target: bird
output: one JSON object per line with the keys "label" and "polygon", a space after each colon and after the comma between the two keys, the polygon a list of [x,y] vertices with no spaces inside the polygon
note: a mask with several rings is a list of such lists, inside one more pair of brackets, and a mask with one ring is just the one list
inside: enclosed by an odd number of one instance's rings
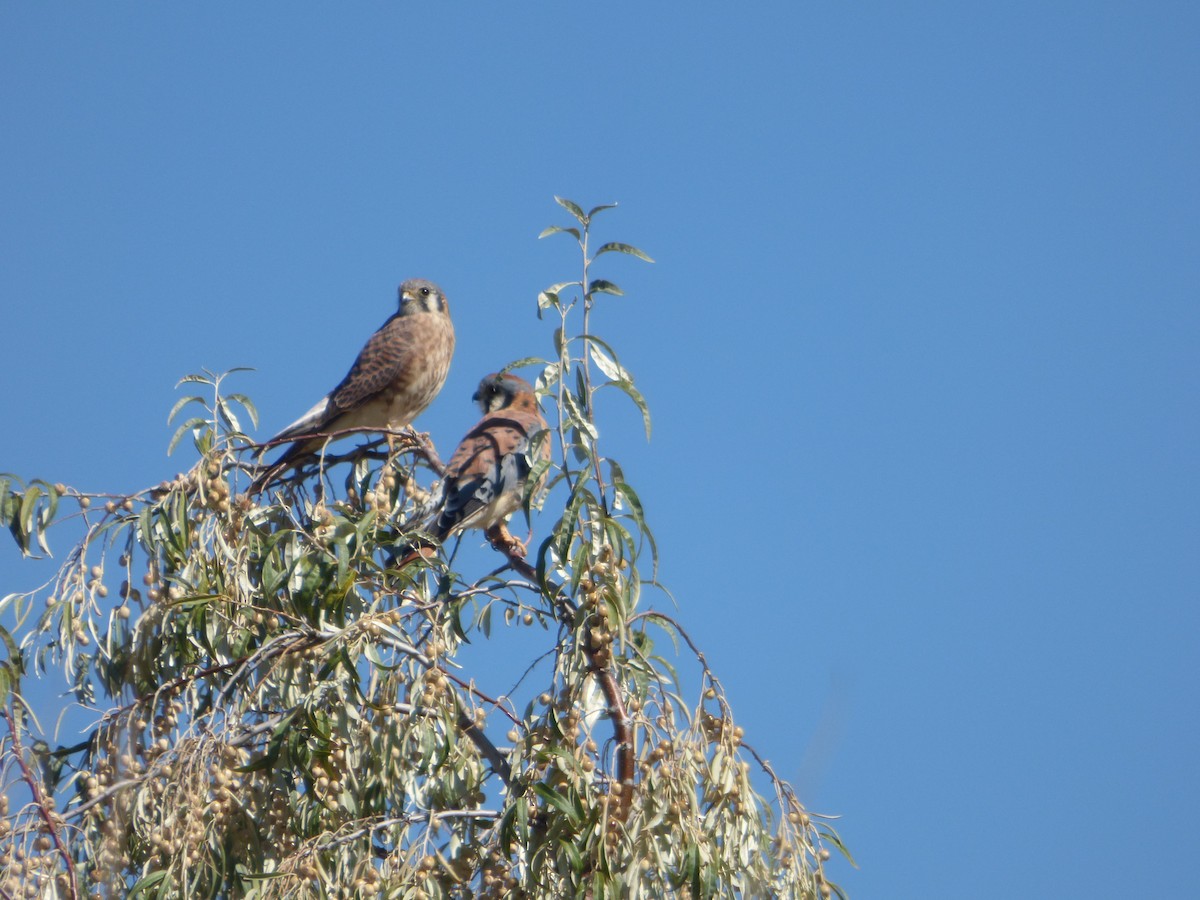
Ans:
{"label": "bird", "polygon": [[396,435],[426,409],[440,391],[448,375],[455,344],[455,334],[445,294],[437,284],[425,279],[408,279],[398,287],[398,310],[369,338],[343,380],[305,414],[267,441],[268,446],[290,439],[294,441],[285,453],[259,473],[249,488],[251,494],[261,491],[276,477],[316,453],[332,433],[357,428],[376,429],[385,432],[391,449]]}
{"label": "bird", "polygon": [[[510,373],[492,373],[482,379],[472,399],[480,406],[483,416],[463,437],[447,463],[436,514],[426,532],[441,543],[455,533],[471,528],[482,529],[490,543],[507,555],[525,557],[527,545],[508,531],[504,520],[522,506],[532,468],[529,452],[534,436],[547,428],[533,388],[525,379]],[[550,460],[550,441],[542,440],[535,452],[536,460]],[[545,469],[539,474],[535,491],[545,483]],[[402,561],[402,565],[417,555],[427,555],[419,550],[411,553]]]}

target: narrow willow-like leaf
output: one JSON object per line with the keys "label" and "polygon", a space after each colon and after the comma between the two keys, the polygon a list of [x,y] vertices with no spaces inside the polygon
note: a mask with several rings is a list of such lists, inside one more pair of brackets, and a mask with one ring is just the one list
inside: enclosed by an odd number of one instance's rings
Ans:
{"label": "narrow willow-like leaf", "polygon": [[259,418],[256,406],[249,397],[242,393],[233,393],[226,395],[226,400],[236,402],[244,408],[255,428],[259,427]]}
{"label": "narrow willow-like leaf", "polygon": [[578,826],[582,820],[578,809],[568,798],[560,794],[546,784],[540,782],[533,785],[534,792],[549,804],[567,816],[573,826]]}
{"label": "narrow willow-like leaf", "polygon": [[574,395],[568,392],[564,394],[565,405],[567,406],[571,423],[584,432],[594,441],[598,439],[599,433],[597,429],[584,415]]}
{"label": "narrow willow-like leaf", "polygon": [[618,252],[634,256],[647,262],[653,263],[654,260],[637,247],[625,243],[617,242],[607,242],[595,251],[594,258],[598,257],[602,254],[609,252]]}
{"label": "narrow willow-like leaf", "polygon": [[607,354],[595,343],[590,343],[589,351],[598,368],[610,379],[631,382],[631,376],[618,362]]}
{"label": "narrow willow-like leaf", "polygon": [[187,433],[195,429],[204,427],[207,423],[205,419],[198,417],[193,417],[180,425],[174,434],[168,446],[167,455],[171,455],[178,444]]}
{"label": "narrow willow-like leaf", "polygon": [[5,475],[0,476],[0,524],[7,524],[9,518],[12,514],[9,508],[9,502],[12,495],[11,487],[14,476]]}
{"label": "narrow willow-like leaf", "polygon": [[52,521],[57,511],[60,495],[59,490],[53,485],[38,478],[37,483],[42,485],[47,499],[47,503],[43,510],[39,520],[40,524],[44,527],[48,526]]}
{"label": "narrow willow-like leaf", "polygon": [[0,640],[4,645],[7,655],[6,660],[6,664],[11,665],[16,673],[20,674],[24,672],[24,661],[18,644],[6,628],[0,625]]}
{"label": "narrow willow-like leaf", "polygon": [[537,237],[540,239],[550,235],[558,233],[566,233],[572,235],[577,241],[581,239],[581,233],[577,228],[571,227],[564,227],[553,225],[544,229]]}
{"label": "narrow willow-like leaf", "polygon": [[618,296],[624,296],[623,290],[613,282],[603,279],[594,279],[589,283],[587,292],[590,294],[596,294],[600,293]]}
{"label": "narrow willow-like leaf", "polygon": [[833,844],[851,864],[857,868],[858,864],[848,849],[846,848],[837,832],[826,821],[819,826],[818,831],[823,840]]}
{"label": "narrow willow-like leaf", "polygon": [[649,408],[643,396],[631,382],[623,381],[612,381],[604,383],[600,387],[612,386],[624,392],[635,404],[642,414],[647,441],[651,439],[651,420]]}
{"label": "narrow willow-like leaf", "polygon": [[640,530],[645,528],[645,520],[644,511],[639,497],[632,487],[623,482],[618,482],[614,484],[614,490],[628,503],[635,522]]}
{"label": "narrow willow-like leaf", "polygon": [[141,878],[131,887],[127,896],[128,900],[137,900],[142,897],[148,896],[153,889],[160,888],[154,896],[159,897],[167,896],[164,891],[168,891],[174,886],[166,880],[168,872],[160,870]]}
{"label": "narrow willow-like leaf", "polygon": [[583,225],[587,225],[587,218],[579,205],[568,199],[559,196],[555,196],[555,201],[579,221]]}
{"label": "narrow willow-like leaf", "polygon": [[594,207],[587,213],[587,217],[589,220],[598,213],[610,209],[617,208],[618,204],[615,202],[608,204],[602,204]]}
{"label": "narrow willow-like leaf", "polygon": [[546,365],[549,361],[539,357],[525,357],[506,364],[500,371],[505,373],[528,366],[535,365]]}
{"label": "narrow willow-like leaf", "polygon": [[42,490],[36,483],[31,483],[27,488],[21,502],[20,511],[18,519],[21,531],[21,546],[23,554],[27,555],[30,551],[30,538],[37,539],[34,517],[39,497],[42,495]]}
{"label": "narrow willow-like leaf", "polygon": [[235,432],[241,433],[242,429],[240,423],[235,414],[223,397],[217,404],[217,411],[221,419],[228,428]]}
{"label": "narrow willow-like leaf", "polygon": [[168,415],[167,423],[169,424],[173,421],[175,417],[184,407],[193,402],[203,404],[205,400],[198,396],[193,395],[180,398],[174,405]]}
{"label": "narrow willow-like leaf", "polygon": [[559,365],[556,363],[550,363],[545,366],[542,372],[538,377],[535,384],[535,391],[542,396],[552,393],[551,388],[557,383],[559,376]]}

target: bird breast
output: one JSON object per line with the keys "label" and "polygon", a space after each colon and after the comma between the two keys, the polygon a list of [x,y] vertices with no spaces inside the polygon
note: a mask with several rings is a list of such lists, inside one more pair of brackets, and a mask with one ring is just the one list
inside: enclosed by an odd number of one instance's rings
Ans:
{"label": "bird breast", "polygon": [[420,364],[406,365],[398,372],[389,390],[369,403],[378,407],[374,414],[386,422],[388,429],[397,430],[408,425],[425,409],[430,405],[442,388],[449,371],[455,344],[454,330],[449,317],[441,314],[422,314],[413,317],[411,338],[415,355],[421,360]]}

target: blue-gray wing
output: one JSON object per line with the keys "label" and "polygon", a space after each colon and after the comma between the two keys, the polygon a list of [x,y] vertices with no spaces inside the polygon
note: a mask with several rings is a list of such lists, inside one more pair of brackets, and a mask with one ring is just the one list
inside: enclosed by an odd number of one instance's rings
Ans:
{"label": "blue-gray wing", "polygon": [[507,409],[487,414],[464,438],[449,461],[443,487],[443,506],[431,531],[440,539],[465,528],[488,528],[519,507],[530,470],[527,454],[530,438],[545,425],[539,414]]}

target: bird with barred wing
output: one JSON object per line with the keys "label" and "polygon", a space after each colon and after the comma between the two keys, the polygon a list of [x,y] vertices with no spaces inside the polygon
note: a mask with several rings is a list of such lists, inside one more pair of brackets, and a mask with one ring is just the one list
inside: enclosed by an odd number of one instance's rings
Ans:
{"label": "bird with barred wing", "polygon": [[[521,377],[508,373],[493,373],[482,379],[473,399],[480,406],[483,416],[463,438],[447,463],[436,514],[426,531],[440,542],[468,528],[482,529],[491,544],[508,555],[525,556],[526,543],[510,534],[505,523],[506,518],[521,507],[534,463],[550,459],[550,442],[542,439],[531,457],[531,444],[536,435],[547,428],[532,386]],[[418,555],[428,555],[426,547],[409,553],[402,561],[402,565]],[[544,470],[538,477],[537,489],[545,482]]]}
{"label": "bird with barred wing", "polygon": [[312,458],[335,434],[353,429],[368,429],[384,431],[392,448],[395,436],[418,416],[439,393],[447,377],[455,345],[455,335],[445,295],[437,285],[425,279],[408,279],[399,286],[399,308],[368,340],[343,380],[301,417],[266,442],[267,446],[292,439],[292,444],[278,459],[262,468],[248,490],[256,494],[284,472]]}

